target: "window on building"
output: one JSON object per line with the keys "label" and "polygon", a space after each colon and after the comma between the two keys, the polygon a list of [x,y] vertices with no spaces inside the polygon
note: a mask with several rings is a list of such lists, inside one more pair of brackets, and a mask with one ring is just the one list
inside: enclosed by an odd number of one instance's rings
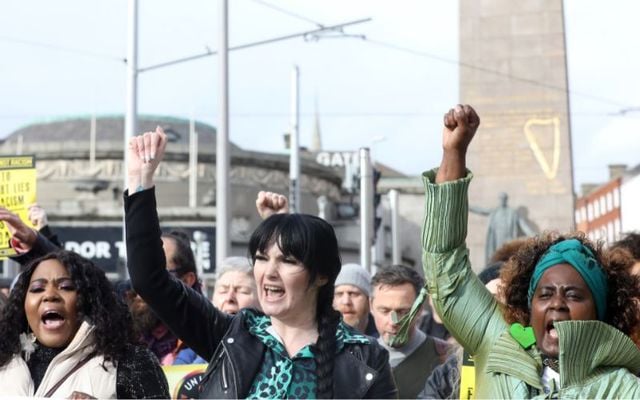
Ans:
{"label": "window on building", "polygon": [[605,196],[601,196],[599,200],[600,208],[600,213],[601,215],[605,215],[607,211],[606,208],[606,203]]}
{"label": "window on building", "polygon": [[580,210],[581,214],[581,218],[584,222],[587,218],[586,211],[586,207],[582,206]]}
{"label": "window on building", "polygon": [[590,202],[587,207],[588,211],[588,219],[587,219],[589,222],[593,220],[594,219],[593,206]]}
{"label": "window on building", "polygon": [[614,208],[619,208],[620,206],[620,195],[619,188],[615,188],[613,192],[613,204]]}
{"label": "window on building", "polygon": [[615,240],[619,240],[621,235],[621,224],[620,219],[616,219],[614,222],[614,231]]}
{"label": "window on building", "polygon": [[607,226],[607,240],[609,244],[612,244],[615,240],[615,233],[614,226],[613,222],[609,222]]}
{"label": "window on building", "polygon": [[581,211],[577,210],[575,212],[575,218],[576,224],[579,224],[581,221],[580,216],[580,212]]}
{"label": "window on building", "polygon": [[606,200],[607,212],[608,212],[612,211],[613,207],[613,197],[612,192],[608,192],[606,196]]}
{"label": "window on building", "polygon": [[599,201],[597,200],[593,203],[594,213],[594,219],[598,218],[600,215],[600,210]]}

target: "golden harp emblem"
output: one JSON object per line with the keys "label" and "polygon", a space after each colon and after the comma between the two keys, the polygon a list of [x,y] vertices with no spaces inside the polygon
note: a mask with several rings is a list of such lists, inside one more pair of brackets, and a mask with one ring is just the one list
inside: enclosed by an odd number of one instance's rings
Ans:
{"label": "golden harp emblem", "polygon": [[[556,177],[558,170],[560,158],[560,131],[559,120],[558,116],[553,118],[541,119],[535,118],[529,119],[524,125],[524,133],[531,149],[537,161],[546,177],[550,180],[554,179]],[[553,143],[552,154],[551,153],[552,158],[550,163],[543,152],[538,139],[532,128],[537,126],[551,126],[553,135],[552,139]]]}

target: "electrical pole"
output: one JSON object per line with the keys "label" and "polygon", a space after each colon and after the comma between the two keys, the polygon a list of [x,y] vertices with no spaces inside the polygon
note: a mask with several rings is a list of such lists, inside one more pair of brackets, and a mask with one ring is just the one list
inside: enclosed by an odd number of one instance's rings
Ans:
{"label": "electrical pole", "polygon": [[220,25],[219,60],[220,110],[219,114],[220,118],[217,133],[216,160],[216,268],[221,265],[223,260],[230,254],[230,239],[229,235],[230,219],[229,201],[230,197],[229,173],[230,167],[229,144],[229,101],[228,50],[228,0],[220,0]]}
{"label": "electrical pole", "polygon": [[189,139],[189,208],[197,208],[197,193],[198,171],[198,136],[195,127],[195,120],[192,115],[190,122]]}
{"label": "electrical pole", "polygon": [[373,219],[373,180],[370,156],[368,148],[360,148],[360,223],[361,229],[360,252],[361,266],[371,273],[372,267],[371,263],[372,255]]}
{"label": "electrical pole", "polygon": [[399,233],[399,192],[395,189],[391,189],[389,192],[389,199],[391,215],[391,231],[392,253],[392,264],[397,265],[401,264],[400,236]]}
{"label": "electrical pole", "polygon": [[[138,28],[137,24],[138,14],[138,0],[128,0],[128,30],[127,59],[126,108],[123,151],[123,188],[127,188],[128,145],[130,139],[136,134],[137,126],[137,77],[138,73],[137,66],[138,36]],[[122,239],[124,251],[124,256],[126,261],[126,235],[125,218],[123,213],[122,228],[123,232]],[[128,275],[128,269],[125,269],[125,275]],[[135,188],[128,188],[130,190],[135,190]]]}
{"label": "electrical pole", "polygon": [[299,68],[294,64],[292,71],[292,90],[290,146],[290,180],[289,195],[291,208],[291,212],[298,213],[301,211],[300,204],[300,157],[299,134]]}

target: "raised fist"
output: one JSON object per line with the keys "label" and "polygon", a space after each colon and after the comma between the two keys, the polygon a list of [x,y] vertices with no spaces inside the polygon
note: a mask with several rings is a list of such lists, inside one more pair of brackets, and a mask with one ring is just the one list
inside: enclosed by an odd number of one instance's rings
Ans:
{"label": "raised fist", "polygon": [[471,106],[458,104],[444,115],[444,124],[442,141],[443,145],[443,157],[436,176],[436,183],[441,183],[458,179],[464,177],[466,173],[466,155],[467,149],[480,124],[480,120],[476,112]]}
{"label": "raised fist", "polygon": [[480,124],[480,119],[475,111],[471,106],[458,104],[444,115],[443,142],[443,151],[466,152],[467,148]]}
{"label": "raised fist", "polygon": [[153,186],[153,175],[164,155],[167,142],[167,138],[162,128],[158,126],[155,131],[149,132],[130,138],[128,149],[128,164],[127,166],[129,193],[130,194],[140,190],[147,189]]}
{"label": "raised fist", "polygon": [[256,207],[260,216],[263,220],[274,214],[285,213],[289,212],[288,198],[280,193],[260,191],[258,194],[256,201]]}

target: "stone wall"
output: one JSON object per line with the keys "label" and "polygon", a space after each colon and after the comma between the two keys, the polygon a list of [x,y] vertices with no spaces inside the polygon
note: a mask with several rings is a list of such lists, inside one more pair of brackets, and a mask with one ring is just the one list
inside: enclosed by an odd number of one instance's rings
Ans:
{"label": "stone wall", "polygon": [[[470,189],[470,204],[490,209],[498,205],[498,193],[508,193],[510,206],[517,209],[537,231],[552,229],[563,231],[573,229],[573,186],[565,41],[562,0],[528,1],[486,0],[460,0],[460,101],[474,106],[481,118],[481,127],[469,150],[468,167],[476,174]],[[473,268],[479,270],[484,266],[484,247],[488,218],[471,213],[467,243],[470,249]]]}

